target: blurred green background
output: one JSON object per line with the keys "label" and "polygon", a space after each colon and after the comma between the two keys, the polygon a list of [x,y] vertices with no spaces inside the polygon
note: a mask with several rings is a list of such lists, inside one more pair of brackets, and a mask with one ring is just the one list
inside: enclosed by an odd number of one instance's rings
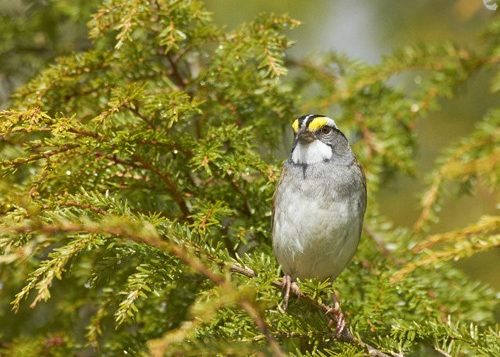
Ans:
{"label": "blurred green background", "polygon": [[[479,35],[492,17],[500,15],[500,10],[493,11],[486,8],[482,0],[430,0],[408,1],[384,0],[320,0],[312,1],[290,0],[255,0],[251,1],[209,0],[205,2],[217,22],[230,29],[262,12],[287,13],[302,22],[302,26],[288,34],[296,43],[289,53],[294,58],[317,56],[329,51],[337,51],[368,63],[378,63],[385,55],[406,44],[422,42],[440,42],[448,40],[470,47],[481,46]],[[87,38],[85,25],[98,1],[94,0],[25,1],[19,0],[0,0],[0,108],[7,108],[9,94],[59,55],[88,48],[90,44]],[[489,108],[500,99],[487,91],[492,73],[482,71],[461,87],[458,96],[452,100],[442,100],[440,109],[417,123],[418,144],[417,169],[414,177],[402,176],[394,177],[379,194],[382,211],[398,225],[412,226],[419,212],[419,195],[424,189],[423,180],[432,170],[437,156],[448,145],[467,135]],[[476,221],[481,215],[494,214],[500,193],[480,189],[473,195],[447,199],[441,219],[432,232],[456,229]],[[500,250],[494,250],[463,260],[459,264],[468,274],[485,282],[500,290],[500,277],[498,273]],[[393,80],[396,86],[406,86],[404,77]]]}

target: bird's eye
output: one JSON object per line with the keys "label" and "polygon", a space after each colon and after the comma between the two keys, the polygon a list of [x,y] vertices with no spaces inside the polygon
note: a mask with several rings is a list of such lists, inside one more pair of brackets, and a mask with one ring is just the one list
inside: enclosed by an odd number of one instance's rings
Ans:
{"label": "bird's eye", "polygon": [[326,125],[322,127],[319,131],[319,133],[324,135],[329,134],[332,130],[333,129],[329,126]]}

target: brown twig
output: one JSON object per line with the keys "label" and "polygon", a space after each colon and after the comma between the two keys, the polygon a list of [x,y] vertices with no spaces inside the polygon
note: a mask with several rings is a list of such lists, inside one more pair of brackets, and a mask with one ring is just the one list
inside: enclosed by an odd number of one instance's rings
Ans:
{"label": "brown twig", "polygon": [[126,108],[139,118],[143,120],[146,123],[149,128],[154,130],[154,126],[151,119],[148,118],[141,113],[140,112],[136,103],[132,104],[134,105],[127,105]]}
{"label": "brown twig", "polygon": [[240,273],[238,274],[244,275],[250,278],[254,278],[258,275],[250,268],[241,266],[236,264],[232,264],[229,268],[229,269],[231,272]]}
{"label": "brown twig", "polygon": [[84,204],[74,201],[66,201],[64,202],[59,202],[58,204],[65,207],[72,207],[81,208],[81,209],[93,211],[94,213],[103,215],[109,212],[101,208],[93,206],[89,204]]}
{"label": "brown twig", "polygon": [[252,319],[255,324],[266,338],[270,347],[273,352],[274,356],[285,356],[285,353],[281,349],[279,345],[275,339],[272,335],[265,321],[259,312],[256,308],[254,304],[250,303],[250,301],[244,299],[239,301],[239,305],[243,308]]}
{"label": "brown twig", "polygon": [[53,156],[69,151],[78,147],[78,145],[74,144],[66,144],[56,149],[37,153],[26,158],[15,159],[15,160],[3,162],[3,167],[17,167],[28,163],[33,161],[37,161],[41,159],[47,159]]}
{"label": "brown twig", "polygon": [[173,76],[174,76],[176,84],[180,86],[181,88],[185,88],[186,87],[186,83],[184,79],[181,75],[178,69],[177,64],[168,53],[166,56],[166,57],[171,67]]}
{"label": "brown twig", "polygon": [[[91,137],[95,139],[101,140],[102,139],[102,135],[99,134],[99,133],[81,129],[79,128],[68,128],[67,131],[72,133],[75,134],[86,137]],[[54,129],[50,128],[49,130],[51,131]]]}
{"label": "brown twig", "polygon": [[177,204],[182,212],[183,218],[190,222],[193,220],[190,217],[190,212],[184,199],[182,195],[177,186],[176,182],[170,177],[166,175],[157,168],[141,157],[137,155],[133,155],[133,159],[138,162],[146,169],[154,173],[161,178],[164,183],[171,194],[173,199]]}

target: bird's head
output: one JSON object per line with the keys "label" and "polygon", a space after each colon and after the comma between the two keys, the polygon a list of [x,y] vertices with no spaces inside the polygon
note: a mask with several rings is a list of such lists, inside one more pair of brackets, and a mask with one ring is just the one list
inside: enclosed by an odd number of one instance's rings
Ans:
{"label": "bird's head", "polygon": [[315,163],[329,161],[336,157],[345,158],[352,156],[348,141],[344,135],[338,128],[334,120],[323,115],[313,114],[298,117],[292,124],[295,136],[291,156],[291,160],[297,164],[313,164]]}

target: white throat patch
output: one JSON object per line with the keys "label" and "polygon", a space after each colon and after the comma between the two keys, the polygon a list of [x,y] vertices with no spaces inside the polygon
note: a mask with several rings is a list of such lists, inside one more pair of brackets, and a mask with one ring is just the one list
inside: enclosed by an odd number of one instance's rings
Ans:
{"label": "white throat patch", "polygon": [[313,142],[306,144],[301,144],[299,141],[292,152],[292,161],[296,164],[312,164],[324,161],[330,159],[332,155],[332,151],[331,147],[330,147],[319,140],[314,140]]}

